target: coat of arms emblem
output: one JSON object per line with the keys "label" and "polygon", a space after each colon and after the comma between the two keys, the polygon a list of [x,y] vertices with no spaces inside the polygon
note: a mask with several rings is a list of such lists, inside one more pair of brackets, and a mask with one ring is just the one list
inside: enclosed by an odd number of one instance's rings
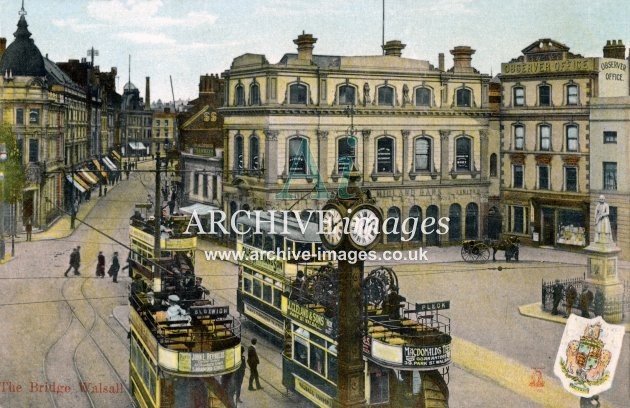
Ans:
{"label": "coat of arms emblem", "polygon": [[622,343],[624,332],[623,326],[619,326],[607,324],[600,316],[593,319],[585,319],[572,314],[568,319],[560,345],[554,367],[554,373],[562,382],[565,389],[575,395],[583,397],[589,397],[600,393],[610,388],[612,383]]}

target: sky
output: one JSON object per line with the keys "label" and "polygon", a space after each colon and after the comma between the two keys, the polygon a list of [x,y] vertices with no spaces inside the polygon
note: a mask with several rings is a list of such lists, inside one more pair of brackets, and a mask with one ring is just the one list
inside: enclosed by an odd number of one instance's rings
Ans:
{"label": "sky", "polygon": [[[172,101],[169,75],[172,79],[175,99],[192,99],[198,95],[199,75],[223,73],[235,58],[246,53],[264,54],[270,63],[277,63],[285,53],[296,53],[294,39],[304,31],[318,38],[313,53],[323,55],[380,55],[383,29],[383,0],[23,0],[30,32],[41,53],[56,62],[84,58],[91,47],[100,51],[94,62],[103,72],[117,66],[119,78],[117,86],[119,94],[129,79],[129,55],[131,55],[131,80],[145,97],[145,76],[151,77],[151,100]],[[445,53],[446,68],[453,66],[450,50],[459,45],[467,45],[476,50],[471,64],[483,74],[497,74],[501,64],[519,56],[524,48],[540,38],[551,38],[569,46],[572,52],[591,57],[601,56],[606,40],[617,39],[630,46],[630,1],[620,0],[385,0],[385,40],[401,40],[406,46],[403,57],[425,60],[437,66],[439,53]],[[0,0],[0,36],[6,38],[9,45],[13,40],[22,0]]]}

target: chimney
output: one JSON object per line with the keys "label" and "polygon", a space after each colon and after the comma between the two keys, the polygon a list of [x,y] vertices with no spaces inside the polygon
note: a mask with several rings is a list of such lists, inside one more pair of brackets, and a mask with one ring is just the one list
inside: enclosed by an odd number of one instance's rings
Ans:
{"label": "chimney", "polygon": [[444,53],[439,53],[438,56],[438,67],[440,71],[444,71],[445,69],[445,60]]}
{"label": "chimney", "polygon": [[406,46],[406,44],[402,44],[401,41],[397,40],[391,40],[386,43],[383,47],[386,56],[392,56],[401,57],[402,51]]}
{"label": "chimney", "polygon": [[147,76],[146,79],[145,101],[145,108],[146,110],[150,110],[151,109],[150,104],[151,104],[150,99],[150,77]]}
{"label": "chimney", "polygon": [[317,40],[317,38],[313,38],[312,34],[307,34],[303,31],[302,35],[299,35],[297,39],[292,41],[298,46],[298,60],[310,61],[312,60],[314,44]]}
{"label": "chimney", "polygon": [[471,47],[467,46],[457,46],[449,52],[454,56],[454,72],[470,73],[474,72],[471,64],[472,56],[475,52]]}
{"label": "chimney", "polygon": [[625,59],[626,50],[622,40],[608,40],[606,44],[603,49],[603,58]]}
{"label": "chimney", "polygon": [[1,58],[6,49],[6,45],[7,39],[3,37],[0,37],[0,58]]}

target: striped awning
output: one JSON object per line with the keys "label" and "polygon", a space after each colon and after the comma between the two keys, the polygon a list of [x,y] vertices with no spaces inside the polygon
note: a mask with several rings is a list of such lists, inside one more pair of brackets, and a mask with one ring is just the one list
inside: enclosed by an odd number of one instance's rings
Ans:
{"label": "striped awning", "polygon": [[96,185],[100,182],[98,182],[98,177],[86,169],[81,169],[78,173],[87,183],[92,185]]}
{"label": "striped awning", "polygon": [[114,150],[111,152],[115,160],[116,159],[117,161],[121,161],[121,155],[116,151]]}
{"label": "striped awning", "polygon": [[117,169],[117,167],[109,157],[103,157],[103,163],[112,171],[116,171]]}
{"label": "striped awning", "polygon": [[100,173],[102,177],[107,177],[107,174],[102,167],[100,162],[96,159],[93,159],[93,163],[96,167]]}
{"label": "striped awning", "polygon": [[90,186],[82,177],[77,174],[75,174],[72,178],[78,183],[82,186],[85,191],[90,190]]}
{"label": "striped awning", "polygon": [[141,142],[129,142],[129,146],[134,150],[146,150],[146,146]]}
{"label": "striped awning", "polygon": [[86,192],[87,190],[87,189],[83,187],[84,186],[72,178],[69,174],[66,174],[66,177],[67,181],[71,184],[78,190],[82,193]]}

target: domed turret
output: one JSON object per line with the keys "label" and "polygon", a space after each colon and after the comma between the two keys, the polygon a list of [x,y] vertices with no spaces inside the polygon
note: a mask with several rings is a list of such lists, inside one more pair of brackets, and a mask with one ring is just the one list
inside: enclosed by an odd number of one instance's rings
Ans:
{"label": "domed turret", "polygon": [[44,60],[41,53],[35,44],[27,27],[28,27],[24,14],[22,14],[17,25],[17,31],[14,33],[15,39],[7,48],[0,61],[0,74],[4,75],[7,71],[11,72],[13,76],[38,76],[42,77],[46,75]]}

